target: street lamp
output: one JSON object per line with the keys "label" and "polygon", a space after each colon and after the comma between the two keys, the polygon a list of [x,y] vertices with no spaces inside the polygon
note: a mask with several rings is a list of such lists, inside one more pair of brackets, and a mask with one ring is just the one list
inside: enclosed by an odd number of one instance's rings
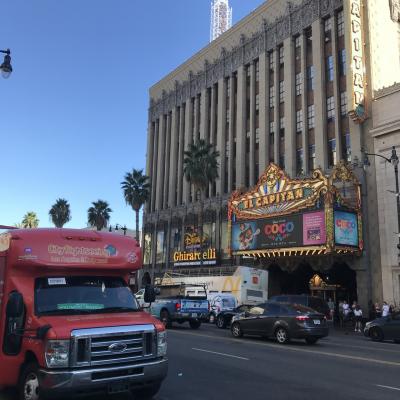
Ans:
{"label": "street lamp", "polygon": [[[398,228],[399,232],[398,233],[398,237],[399,243],[398,241],[397,247],[400,251],[400,198],[399,183],[398,172],[399,158],[396,152],[395,146],[392,146],[392,151],[391,156],[392,157],[388,158],[379,154],[371,153],[364,152],[364,166],[371,166],[369,161],[368,156],[375,156],[383,158],[387,162],[394,166],[395,178],[396,192],[395,190],[397,205]],[[392,192],[394,191],[389,191]]]}
{"label": "street lamp", "polygon": [[0,66],[1,73],[3,77],[3,78],[7,79],[10,76],[13,69],[12,70],[11,62],[10,49],[6,49],[8,50],[0,50],[0,54],[1,53],[5,54],[3,63]]}
{"label": "street lamp", "polygon": [[[120,229],[124,232],[124,235],[126,235],[126,232],[128,229],[125,224],[123,227],[119,224],[116,224],[114,230],[117,231]],[[110,224],[109,231],[110,232],[112,232],[112,227]]]}

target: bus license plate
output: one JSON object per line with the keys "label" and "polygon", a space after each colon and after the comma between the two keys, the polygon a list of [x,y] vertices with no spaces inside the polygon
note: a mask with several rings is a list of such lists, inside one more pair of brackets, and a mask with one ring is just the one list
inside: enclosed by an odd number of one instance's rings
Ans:
{"label": "bus license plate", "polygon": [[320,325],[320,320],[313,320],[314,324],[316,325]]}

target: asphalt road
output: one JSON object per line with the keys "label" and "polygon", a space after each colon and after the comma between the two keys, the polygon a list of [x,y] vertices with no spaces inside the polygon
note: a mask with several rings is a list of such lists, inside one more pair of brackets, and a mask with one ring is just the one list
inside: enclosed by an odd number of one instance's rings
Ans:
{"label": "asphalt road", "polygon": [[[168,332],[169,360],[169,374],[155,400],[215,400],[227,399],[262,400],[291,400],[336,399],[385,400],[400,399],[400,346],[392,343],[373,343],[359,334],[335,332],[312,347],[301,341],[294,341],[287,345],[277,345],[275,341],[249,337],[233,339],[229,330],[220,330],[212,325],[204,324],[197,330],[192,330],[184,325],[172,328]],[[11,400],[12,396],[7,393],[1,393],[0,400]],[[126,400],[129,396],[119,396],[117,400]]]}

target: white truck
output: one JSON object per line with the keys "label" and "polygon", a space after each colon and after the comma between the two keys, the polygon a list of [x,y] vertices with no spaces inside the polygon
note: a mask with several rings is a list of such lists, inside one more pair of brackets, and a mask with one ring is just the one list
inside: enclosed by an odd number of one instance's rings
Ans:
{"label": "white truck", "polygon": [[[166,285],[169,284],[183,283],[187,285],[194,284],[205,284],[209,298],[213,297],[217,294],[228,293],[233,295],[236,299],[238,304],[256,304],[268,300],[268,271],[260,269],[244,266],[238,266],[232,275],[222,275],[192,276],[188,276],[176,274],[166,274],[162,279],[162,284]],[[195,288],[190,289],[188,285],[188,290],[195,290]],[[193,295],[197,294],[193,292],[188,294]]]}

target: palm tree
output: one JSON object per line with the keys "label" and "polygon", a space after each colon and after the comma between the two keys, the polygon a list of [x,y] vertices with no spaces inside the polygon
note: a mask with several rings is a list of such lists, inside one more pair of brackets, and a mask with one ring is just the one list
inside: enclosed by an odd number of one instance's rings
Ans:
{"label": "palm tree", "polygon": [[65,224],[71,220],[71,217],[70,206],[67,200],[65,199],[60,198],[56,200],[56,203],[50,208],[49,213],[50,217],[54,225],[58,228],[62,228]]}
{"label": "palm tree", "polygon": [[150,192],[149,177],[143,174],[143,170],[139,170],[133,169],[132,171],[125,174],[123,183],[121,181],[121,185],[126,203],[132,207],[136,214],[136,239],[139,243],[139,213],[140,209],[144,203],[148,200]]}
{"label": "palm tree", "polygon": [[90,226],[95,227],[99,231],[106,227],[109,221],[112,210],[107,202],[102,200],[98,200],[97,202],[92,202],[92,206],[88,210],[88,222]]}
{"label": "palm tree", "polygon": [[37,217],[36,213],[32,211],[28,211],[24,216],[22,222],[22,227],[25,228],[37,228],[39,224],[39,220]]}
{"label": "palm tree", "polygon": [[213,149],[213,145],[209,144],[204,139],[200,139],[195,143],[191,143],[187,151],[184,152],[184,173],[188,182],[190,182],[193,186],[196,199],[200,201],[200,211],[198,215],[198,222],[200,241],[200,246],[203,246],[203,203],[206,191],[210,183],[213,183],[218,177],[218,170],[219,164],[218,162],[219,152]]}

